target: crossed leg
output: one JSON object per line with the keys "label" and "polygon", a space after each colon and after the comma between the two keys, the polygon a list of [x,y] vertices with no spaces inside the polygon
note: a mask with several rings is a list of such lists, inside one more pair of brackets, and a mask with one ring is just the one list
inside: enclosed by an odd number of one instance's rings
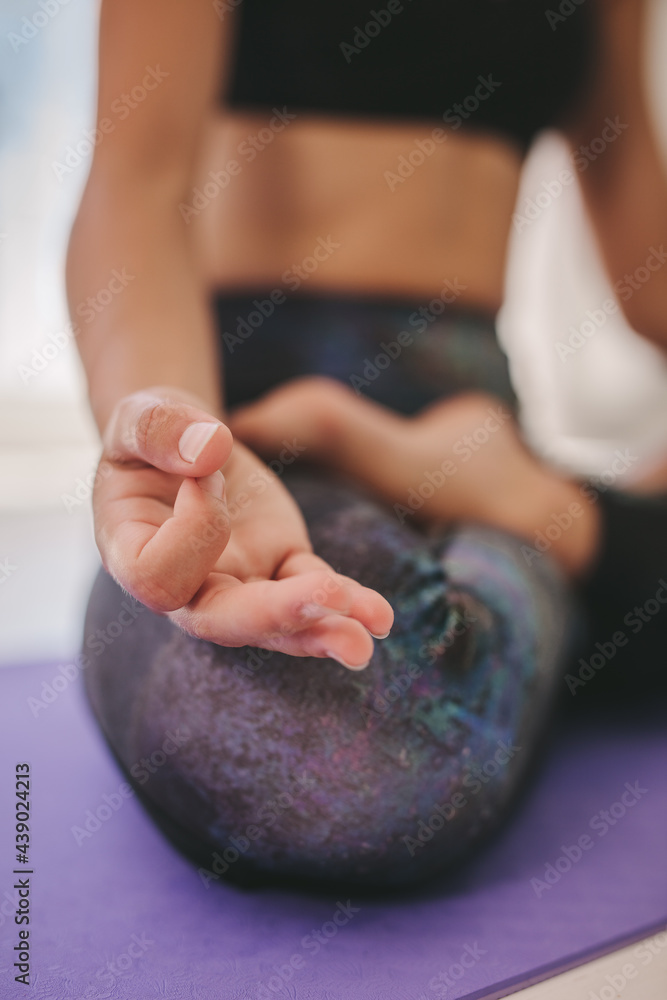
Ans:
{"label": "crossed leg", "polygon": [[[561,674],[568,645],[568,588],[547,558],[527,566],[515,537],[484,527],[462,527],[428,537],[358,490],[318,473],[287,481],[304,512],[315,551],[340,572],[380,591],[393,605],[397,617],[390,637],[377,642],[369,668],[356,674],[329,660],[297,658],[276,652],[222,647],[187,635],[166,618],[144,609],[85,670],[87,694],[114,753],[166,832],[200,863],[203,881],[255,871],[282,876],[346,880],[386,886],[415,882],[448,866],[494,828],[504,816],[531,761]],[[127,594],[102,570],[92,590],[85,625],[86,638],[117,618]]]}

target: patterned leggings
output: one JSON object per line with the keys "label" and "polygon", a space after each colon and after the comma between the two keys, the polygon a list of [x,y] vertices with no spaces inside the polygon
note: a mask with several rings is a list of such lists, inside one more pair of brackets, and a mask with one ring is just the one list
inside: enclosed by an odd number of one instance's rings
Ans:
{"label": "patterned leggings", "polygon": [[[133,623],[99,653],[85,673],[88,697],[117,759],[162,830],[197,862],[204,884],[223,878],[346,880],[377,886],[408,884],[431,875],[461,858],[500,824],[533,760],[557,691],[562,689],[572,618],[568,588],[548,557],[526,564],[518,539],[486,528],[462,525],[445,532],[422,532],[352,485],[323,474],[293,472],[283,479],[304,512],[315,550],[338,570],[383,593],[396,611],[391,637],[378,643],[369,668],[356,674],[329,660],[305,659],[250,648],[230,649],[187,636],[167,619],[137,605],[101,570],[89,601],[84,640],[118,617],[124,601],[132,609]],[[250,399],[286,378],[305,373],[328,374],[348,381],[405,414],[449,392],[481,387],[512,403],[506,370],[488,319],[438,309],[437,302],[418,307],[303,298],[276,305],[266,295],[218,299],[217,307],[230,405]]]}

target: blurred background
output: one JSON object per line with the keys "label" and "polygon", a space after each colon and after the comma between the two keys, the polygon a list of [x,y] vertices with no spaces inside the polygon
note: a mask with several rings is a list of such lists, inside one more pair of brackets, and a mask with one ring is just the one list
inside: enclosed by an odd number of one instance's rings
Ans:
{"label": "blurred background", "polygon": [[64,349],[48,349],[44,369],[27,379],[20,366],[31,366],[53,336],[66,329],[68,321],[64,284],[64,259],[69,230],[86,178],[88,162],[59,181],[51,163],[62,158],[68,144],[80,140],[84,126],[94,121],[97,4],[88,0],[70,0],[23,44],[23,18],[41,9],[22,0],[2,0],[0,7],[0,235],[0,559],[6,570],[0,589],[1,661],[7,663],[70,656],[80,640],[82,607],[97,561],[89,502],[67,511],[61,496],[75,493],[78,478],[94,470],[98,446],[97,431],[87,411],[85,386],[75,346],[70,339]]}
{"label": "blurred background", "polygon": [[[64,259],[69,229],[88,171],[90,156],[66,159],[68,146],[75,146],[94,123],[98,4],[87,0],[51,3],[54,13],[36,17],[41,26],[25,29],[25,19],[44,9],[23,0],[2,0],[0,7],[0,309],[0,574],[1,664],[70,658],[77,651],[88,590],[99,561],[93,539],[89,481],[94,473],[99,444],[96,430],[87,408],[85,386],[75,345],[69,333],[64,287]],[[632,444],[632,423],[615,435],[595,424],[590,397],[580,389],[604,382],[609,399],[626,396],[625,414],[632,413],[633,400],[654,396],[653,420],[667,419],[665,356],[632,332],[619,314],[609,318],[603,338],[592,338],[564,365],[554,346],[595,307],[613,294],[599,263],[575,184],[527,227],[513,233],[505,303],[498,330],[509,357],[522,408],[523,429],[537,451],[564,468],[582,476],[599,474],[620,439]],[[667,2],[653,0],[646,35],[647,93],[667,164]],[[526,163],[517,203],[518,214],[570,160],[566,148],[556,132],[539,136]]]}

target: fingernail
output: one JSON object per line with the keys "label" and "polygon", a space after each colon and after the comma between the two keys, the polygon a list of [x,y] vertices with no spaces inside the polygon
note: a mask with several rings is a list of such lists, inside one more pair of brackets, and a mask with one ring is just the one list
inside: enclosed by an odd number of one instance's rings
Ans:
{"label": "fingernail", "polygon": [[202,490],[209,493],[221,501],[224,495],[225,483],[223,474],[218,471],[206,477],[198,477],[196,481]]}
{"label": "fingernail", "polygon": [[387,638],[389,635],[391,630],[390,630],[383,634],[377,634],[373,633],[369,630],[368,630],[370,635],[374,638],[380,640]]}
{"label": "fingernail", "polygon": [[358,665],[353,665],[347,662],[341,657],[329,650],[325,650],[326,656],[338,662],[346,668],[356,671],[360,671],[366,668],[369,664],[370,660]]}
{"label": "fingernail", "polygon": [[179,440],[178,449],[181,458],[186,462],[193,463],[199,456],[208,442],[210,441],[220,425],[219,423],[209,422],[196,422],[189,425],[182,434]]}

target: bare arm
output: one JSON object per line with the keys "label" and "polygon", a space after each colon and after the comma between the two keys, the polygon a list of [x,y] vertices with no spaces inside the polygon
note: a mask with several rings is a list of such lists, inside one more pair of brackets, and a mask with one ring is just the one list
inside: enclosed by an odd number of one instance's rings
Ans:
{"label": "bare arm", "polygon": [[[589,98],[566,131],[574,152],[588,145],[605,129],[607,117],[626,127],[596,159],[580,154],[581,163],[588,163],[578,176],[603,259],[626,317],[635,330],[662,346],[667,347],[667,263],[659,257],[667,251],[667,176],[653,130],[645,91],[643,45],[647,7],[646,0],[596,0],[600,27],[600,60]],[[650,256],[651,278],[644,283],[634,277],[635,271],[645,265]]]}
{"label": "bare arm", "polygon": [[[214,413],[221,409],[213,336],[203,287],[192,263],[187,230],[177,206],[187,198],[188,184],[202,129],[214,102],[229,41],[228,18],[221,24],[208,0],[141,0],[114,0],[103,5],[101,16],[98,125],[106,117],[115,125],[96,147],[90,175],[71,236],[67,265],[68,298],[75,320],[77,305],[109,285],[114,270],[125,271],[127,284],[90,322],[79,322],[78,346],[88,379],[91,407],[102,432],[117,401],[130,392],[153,385],[179,386],[204,401]],[[154,89],[133,109],[122,98],[145,80]]]}
{"label": "bare arm", "polygon": [[[235,443],[223,422],[218,363],[206,289],[198,273],[178,203],[186,200],[203,125],[215,101],[229,39],[209,0],[110,0],[102,5],[98,126],[102,134],[70,242],[67,271],[68,294],[74,319],[80,303],[109,287],[111,300],[88,323],[85,316],[77,342],[88,379],[90,402],[103,438],[104,476],[98,477],[93,496],[96,538],[105,567],[132,595],[194,635],[229,646],[253,645],[303,656],[333,657],[348,666],[363,667],[373,651],[372,634],[384,634],[391,625],[392,611],[381,595],[337,574],[313,553],[301,512],[280,482],[245,446]],[[145,87],[141,101],[132,99],[134,87]]]}

